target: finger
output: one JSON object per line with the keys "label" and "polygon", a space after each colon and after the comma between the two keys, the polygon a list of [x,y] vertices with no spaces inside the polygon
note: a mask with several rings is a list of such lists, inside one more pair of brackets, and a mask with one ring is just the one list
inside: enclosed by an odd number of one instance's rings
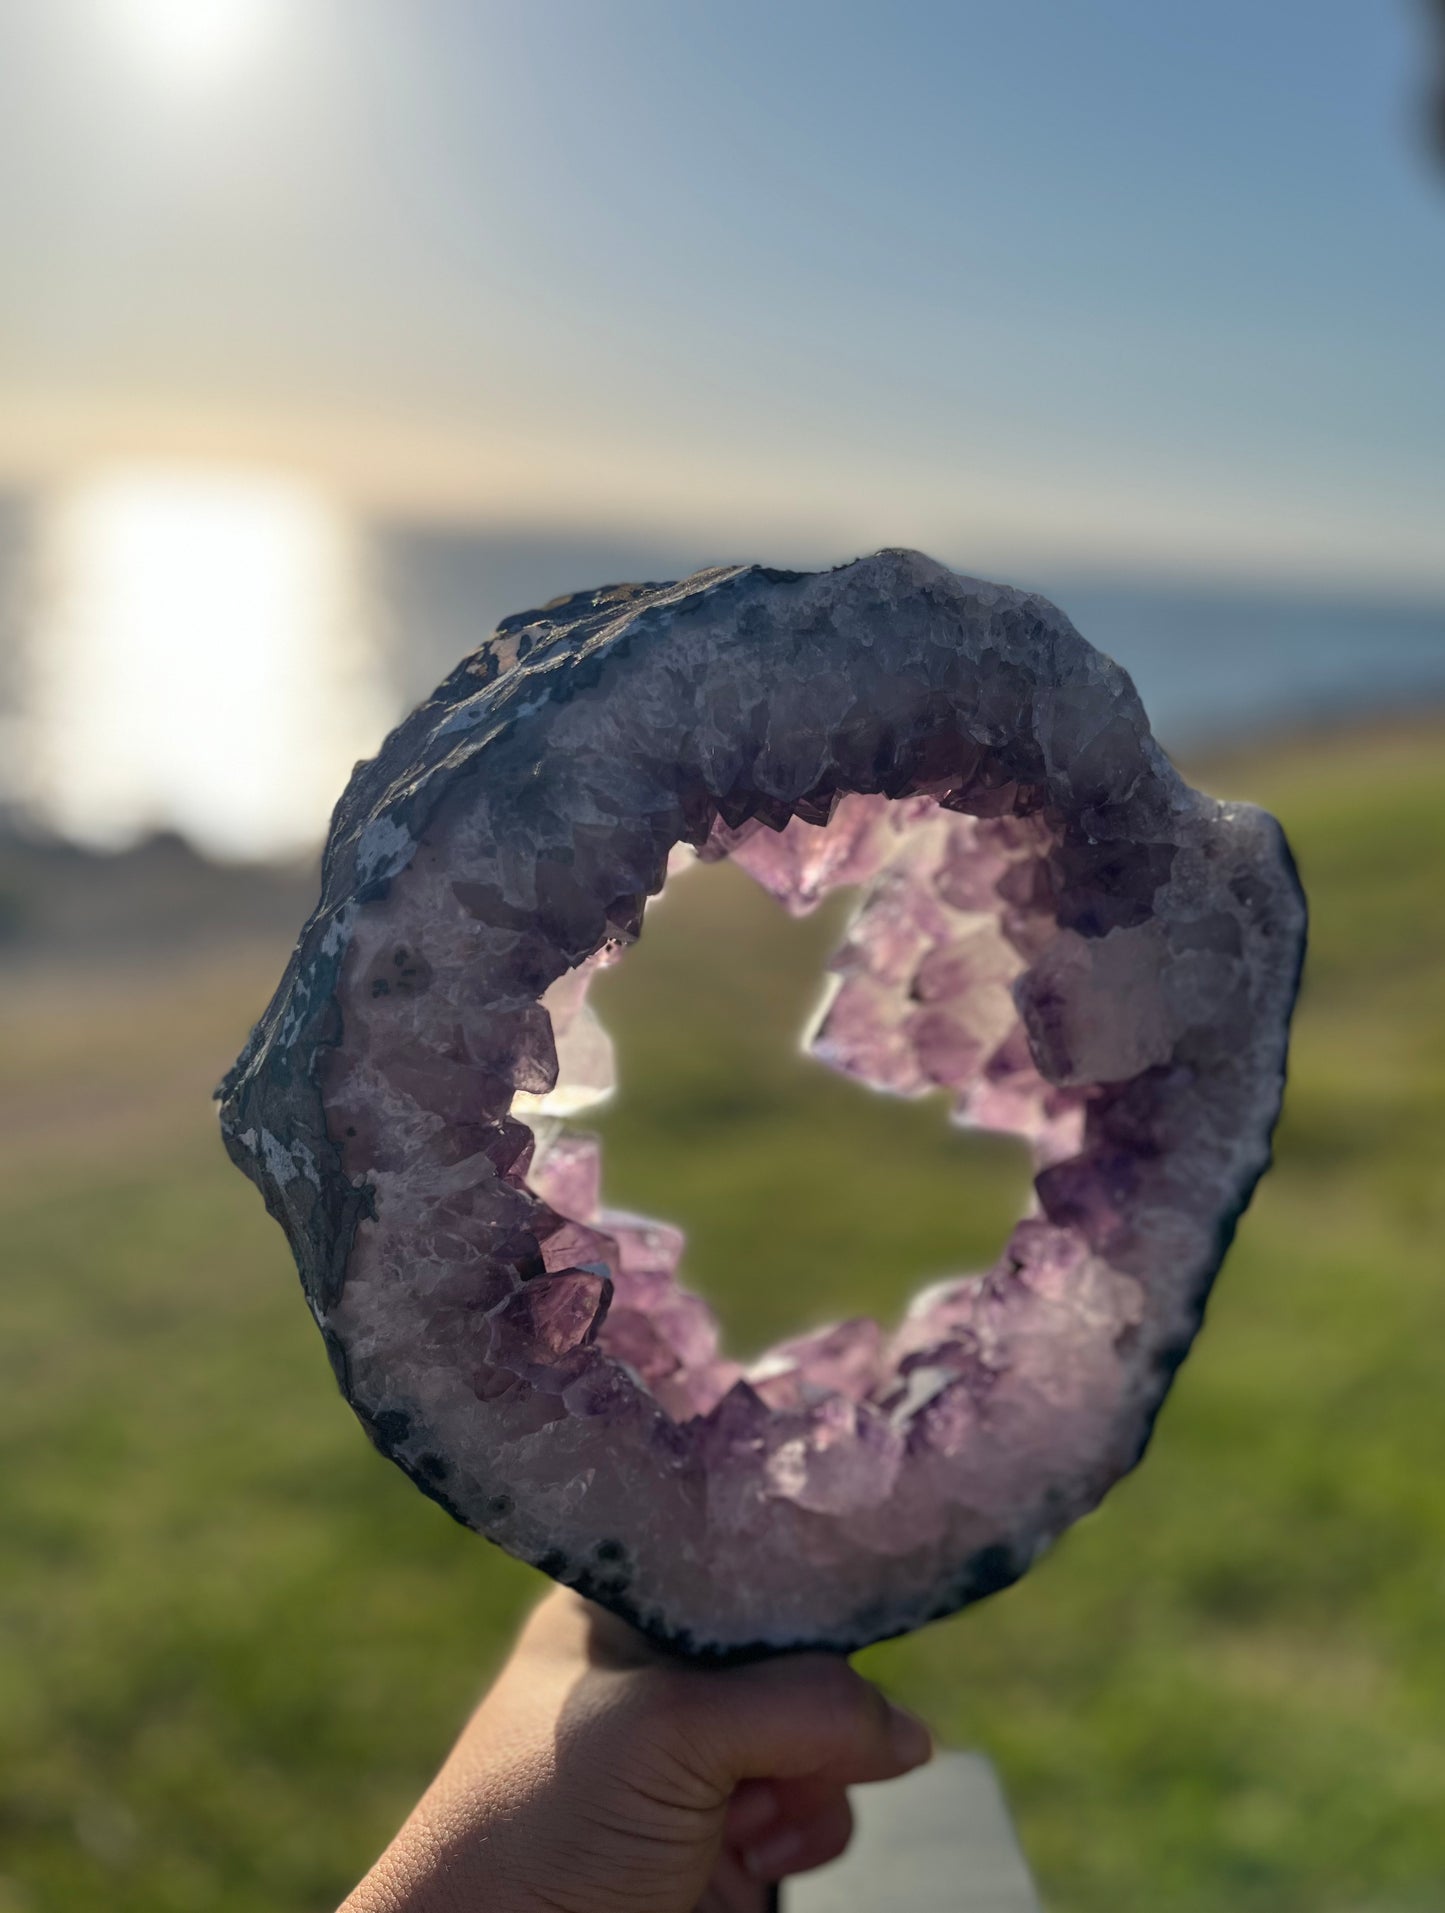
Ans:
{"label": "finger", "polygon": [[845,1789],[837,1782],[809,1776],[801,1779],[742,1781],[727,1806],[724,1824],[724,1843],[736,1850],[746,1852],[783,1825],[804,1825],[822,1814],[837,1799],[845,1796]]}
{"label": "finger", "polygon": [[519,1638],[516,1651],[526,1654],[577,1654],[585,1647],[590,1625],[590,1608],[572,1589],[554,1585],[536,1604],[525,1619]]}
{"label": "finger", "polygon": [[932,1749],[928,1731],[916,1717],[896,1707],[841,1659],[810,1653],[718,1672],[675,1673],[664,1677],[666,1694],[662,1697],[678,1756],[725,1798],[745,1779],[795,1779],[812,1776],[841,1785],[896,1777],[929,1759]]}
{"label": "finger", "polygon": [[606,1668],[616,1671],[670,1664],[660,1650],[635,1628],[564,1586],[553,1587],[534,1607],[523,1626],[516,1652],[522,1656]]}
{"label": "finger", "polygon": [[750,1844],[782,1817],[782,1787],[768,1780],[744,1780],[734,1791],[728,1804],[724,1824],[724,1839],[728,1845],[740,1849]]}
{"label": "finger", "polygon": [[724,1851],[720,1856],[708,1885],[695,1909],[695,1913],[766,1913],[777,1904],[769,1885],[750,1874],[737,1855]]}
{"label": "finger", "polygon": [[802,1778],[782,1780],[774,1783],[777,1797],[777,1820],[801,1824],[822,1811],[832,1800],[845,1795],[846,1790],[842,1784],[824,1776],[807,1776]]}
{"label": "finger", "polygon": [[553,1587],[532,1611],[524,1627],[520,1645],[527,1651],[562,1655],[617,1672],[650,1667],[675,1668],[681,1663],[637,1628],[566,1586]]}
{"label": "finger", "polygon": [[838,1858],[848,1847],[853,1828],[853,1817],[846,1793],[833,1793],[804,1821],[784,1821],[743,1853],[744,1866],[752,1878],[775,1883],[791,1874],[808,1871]]}

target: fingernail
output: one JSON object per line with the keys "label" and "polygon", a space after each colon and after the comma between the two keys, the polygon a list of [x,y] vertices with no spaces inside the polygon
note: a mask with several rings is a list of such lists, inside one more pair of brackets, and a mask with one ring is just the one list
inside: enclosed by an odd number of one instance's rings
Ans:
{"label": "fingernail", "polygon": [[912,1768],[932,1758],[933,1746],[931,1733],[919,1718],[903,1708],[890,1704],[889,1715],[889,1738],[895,1757],[901,1762]]}
{"label": "fingernail", "polygon": [[776,1880],[786,1873],[790,1866],[801,1854],[805,1844],[803,1835],[797,1828],[785,1828],[744,1854],[744,1865],[752,1876],[760,1880]]}
{"label": "fingernail", "polygon": [[753,1782],[733,1797],[727,1812],[727,1830],[729,1838],[736,1846],[745,1846],[753,1837],[758,1835],[777,1818],[780,1804],[777,1790],[766,1782]]}

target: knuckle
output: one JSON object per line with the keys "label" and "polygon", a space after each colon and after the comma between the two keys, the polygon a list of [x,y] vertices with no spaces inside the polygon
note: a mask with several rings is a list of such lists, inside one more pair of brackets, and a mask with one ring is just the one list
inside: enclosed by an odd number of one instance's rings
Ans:
{"label": "knuckle", "polygon": [[629,1678],[623,1691],[623,1702],[630,1732],[659,1746],[684,1742],[693,1710],[690,1696],[674,1671],[660,1668],[639,1670]]}
{"label": "knuckle", "polygon": [[717,1699],[706,1676],[696,1676],[682,1670],[659,1668],[646,1671],[638,1703],[659,1742],[670,1749],[679,1764],[695,1774],[709,1774],[724,1763],[720,1742],[724,1738]]}

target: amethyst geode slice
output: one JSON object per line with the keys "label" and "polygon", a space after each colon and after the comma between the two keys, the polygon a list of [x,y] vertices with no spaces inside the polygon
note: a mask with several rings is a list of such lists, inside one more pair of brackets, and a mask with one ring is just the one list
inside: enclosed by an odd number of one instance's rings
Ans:
{"label": "amethyst geode slice", "polygon": [[[585,592],[506,621],[355,774],[333,818],[321,896],[278,992],[223,1089],[226,1143],[286,1230],[343,1390],[380,1448],[461,1521],[687,1652],[720,1656],[813,1644],[846,1649],[923,1623],[1007,1584],[1138,1459],[1243,1206],[1267,1162],[1304,939],[1304,904],[1281,829],[1258,809],[1214,802],[1187,788],[1154,743],[1132,683],[1042,598],[957,576],[916,553],[889,551],[824,574],[730,567],[672,584]],[[1021,1134],[1033,1146],[1036,1200],[993,1269],[929,1286],[893,1331],[860,1320],[797,1337],[746,1366],[722,1353],[710,1310],[678,1284],[679,1232],[601,1203],[596,1142],[566,1125],[611,1086],[611,1049],[585,998],[590,977],[634,942],[671,866],[731,857],[796,914],[839,885],[863,887],[809,1041],[821,1061],[901,1096],[945,1089],[960,1123]]]}

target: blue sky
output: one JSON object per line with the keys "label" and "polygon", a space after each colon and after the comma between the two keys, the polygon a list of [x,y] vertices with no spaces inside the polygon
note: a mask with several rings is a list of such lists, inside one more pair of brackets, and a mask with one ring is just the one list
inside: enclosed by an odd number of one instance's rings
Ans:
{"label": "blue sky", "polygon": [[[697,529],[780,556],[904,541],[969,556],[979,569],[1126,567],[1193,574],[1445,588],[1445,173],[1433,174],[1422,128],[1427,29],[1411,0],[1217,0],[1208,9],[1113,0],[861,4],[807,0],[10,0],[0,14],[0,477],[18,485],[121,458],[242,461],[302,473],[384,511],[504,524]],[[177,9],[219,9],[213,46],[166,25]]]}

